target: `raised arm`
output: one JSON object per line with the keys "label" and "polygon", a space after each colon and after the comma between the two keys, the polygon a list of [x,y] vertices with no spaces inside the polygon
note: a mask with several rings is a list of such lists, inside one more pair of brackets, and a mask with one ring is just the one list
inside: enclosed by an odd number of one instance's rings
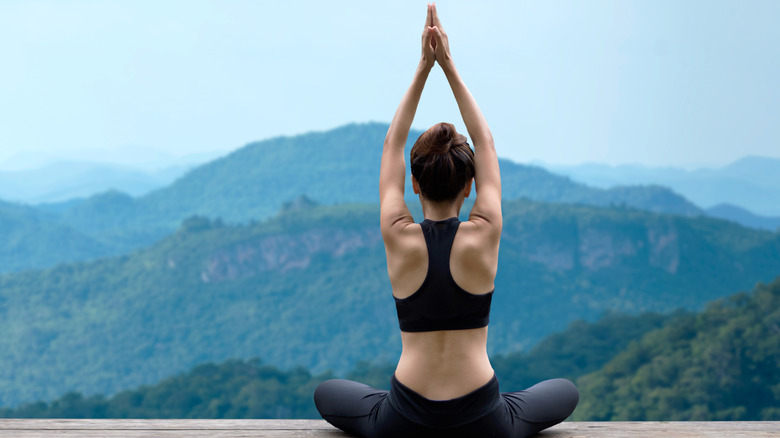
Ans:
{"label": "raised arm", "polygon": [[404,95],[390,124],[384,143],[380,172],[380,223],[382,231],[385,234],[394,227],[414,222],[404,200],[405,166],[404,148],[426,80],[434,63],[434,42],[431,31],[432,17],[432,9],[429,5],[422,37],[422,55],[410,86]]}
{"label": "raised arm", "polygon": [[469,220],[475,222],[484,222],[493,232],[497,232],[499,238],[502,225],[501,202],[501,187],[499,167],[493,139],[486,120],[478,106],[476,101],[466,86],[456,69],[450,53],[448,38],[442,27],[434,4],[430,9],[432,25],[431,30],[435,43],[435,53],[436,61],[441,67],[444,72],[459,107],[462,116],[475,150],[475,185],[477,196],[471,211]]}

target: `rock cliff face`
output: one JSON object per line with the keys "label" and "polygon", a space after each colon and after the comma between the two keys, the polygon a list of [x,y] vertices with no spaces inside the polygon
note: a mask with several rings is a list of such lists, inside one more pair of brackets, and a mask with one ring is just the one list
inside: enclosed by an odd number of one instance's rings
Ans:
{"label": "rock cliff face", "polygon": [[647,240],[649,244],[649,262],[651,266],[662,268],[671,274],[676,274],[680,263],[680,252],[679,235],[675,226],[668,226],[666,227],[660,226],[648,228],[647,233]]}
{"label": "rock cliff face", "polygon": [[580,231],[580,239],[578,251],[580,267],[594,271],[605,268],[622,265],[629,259],[640,258],[639,263],[643,262],[655,267],[659,267],[671,274],[675,274],[679,265],[680,254],[677,229],[672,224],[664,226],[649,226],[643,236],[624,235],[603,229],[584,229]]}
{"label": "rock cliff face", "polygon": [[[505,222],[505,229],[502,238],[502,245],[512,245],[516,247],[523,258],[540,264],[553,271],[567,271],[578,268],[588,271],[598,271],[602,269],[638,264],[648,265],[660,268],[671,274],[676,274],[680,261],[679,232],[672,220],[663,221],[659,223],[616,228],[613,223],[596,224],[584,222],[580,222],[576,220],[552,225],[540,224],[517,226]],[[556,228],[553,233],[549,228]]]}
{"label": "rock cliff face", "polygon": [[625,258],[635,256],[640,248],[644,246],[644,242],[633,239],[629,236],[609,232],[609,230],[594,228],[584,228],[579,231],[578,262],[584,268],[593,271],[613,266],[620,263]]}
{"label": "rock cliff face", "polygon": [[266,236],[252,241],[248,241],[211,253],[205,261],[200,274],[201,281],[205,283],[216,283],[250,277],[255,274],[268,271],[284,272],[308,267],[313,257],[322,254],[338,257],[361,248],[372,247],[381,242],[381,233],[378,227],[349,230],[330,228],[318,228],[294,234],[282,234]]}
{"label": "rock cliff face", "polygon": [[[651,224],[626,230],[613,228],[608,224],[570,223],[568,233],[538,233],[533,229],[513,227],[511,223],[505,229],[502,244],[519,249],[520,256],[554,271],[568,271],[576,268],[592,271],[638,263],[660,268],[671,274],[676,274],[680,261],[680,251],[677,227],[671,222]],[[200,280],[205,283],[216,283],[250,277],[258,273],[271,271],[284,273],[291,270],[306,269],[317,255],[341,256],[352,251],[381,244],[381,234],[378,226],[355,229],[319,228],[297,233],[276,234],[239,243],[210,253],[204,262],[200,274]]]}

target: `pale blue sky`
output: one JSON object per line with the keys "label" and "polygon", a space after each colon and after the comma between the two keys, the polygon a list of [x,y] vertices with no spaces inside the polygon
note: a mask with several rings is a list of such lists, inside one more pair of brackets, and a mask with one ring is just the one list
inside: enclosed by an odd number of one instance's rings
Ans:
{"label": "pale blue sky", "polygon": [[[13,156],[64,157],[140,162],[161,155],[182,156],[195,153],[228,151],[264,138],[333,128],[350,122],[379,121],[389,122],[417,64],[425,1],[360,2],[356,1],[98,1],[78,0],[0,1],[0,167]],[[661,165],[721,165],[748,154],[780,157],[780,1],[443,1],[437,2],[458,68],[482,107],[493,130],[500,155],[524,162],[537,160],[560,164],[591,162]],[[423,128],[440,121],[461,122],[441,71],[432,73],[414,127]]]}

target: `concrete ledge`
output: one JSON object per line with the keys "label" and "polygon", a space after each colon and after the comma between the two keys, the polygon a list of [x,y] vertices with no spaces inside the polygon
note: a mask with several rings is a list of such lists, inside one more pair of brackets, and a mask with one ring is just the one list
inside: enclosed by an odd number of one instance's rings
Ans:
{"label": "concrete ledge", "polygon": [[[233,437],[349,437],[322,420],[154,420],[134,419],[130,420],[30,419],[0,419],[0,438],[67,437],[195,437],[224,438]],[[653,437],[716,437],[721,438],[780,437],[780,422],[565,422],[539,434],[539,438],[582,438]]]}

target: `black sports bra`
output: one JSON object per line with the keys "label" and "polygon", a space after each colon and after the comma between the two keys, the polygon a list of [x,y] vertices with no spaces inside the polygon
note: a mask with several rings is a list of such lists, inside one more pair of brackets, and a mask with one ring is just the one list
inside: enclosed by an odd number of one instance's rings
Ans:
{"label": "black sports bra", "polygon": [[422,332],[446,330],[470,329],[488,326],[493,291],[480,295],[471,294],[457,285],[452,277],[450,269],[450,252],[460,222],[457,217],[441,221],[424,220],[421,225],[427,248],[429,264],[426,277],[420,288],[407,298],[395,298],[397,312],[401,331],[408,332]]}

